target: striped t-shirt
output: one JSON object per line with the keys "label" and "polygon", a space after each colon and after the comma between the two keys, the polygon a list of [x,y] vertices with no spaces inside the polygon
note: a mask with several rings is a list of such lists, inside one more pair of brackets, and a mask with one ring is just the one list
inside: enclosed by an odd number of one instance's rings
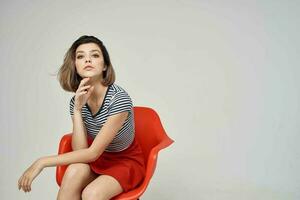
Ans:
{"label": "striped t-shirt", "polygon": [[[83,120],[87,131],[87,134],[93,138],[97,135],[106,121],[107,117],[125,111],[130,111],[127,118],[118,132],[111,143],[107,147],[104,151],[112,152],[116,152],[121,151],[125,149],[130,146],[134,139],[134,132],[135,134],[134,125],[134,116],[132,100],[126,91],[121,87],[114,83],[109,85],[104,98],[103,103],[97,113],[93,115],[87,103],[83,106],[81,111]],[[75,100],[75,94],[70,101],[70,114],[73,115],[74,104]]]}

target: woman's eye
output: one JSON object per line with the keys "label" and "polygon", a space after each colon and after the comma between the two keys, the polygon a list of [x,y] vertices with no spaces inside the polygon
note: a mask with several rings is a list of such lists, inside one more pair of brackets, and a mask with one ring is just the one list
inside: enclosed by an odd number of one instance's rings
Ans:
{"label": "woman's eye", "polygon": [[[77,56],[77,59],[79,59],[83,57],[84,56],[81,55]],[[95,54],[91,56],[98,57],[100,56],[98,54]]]}

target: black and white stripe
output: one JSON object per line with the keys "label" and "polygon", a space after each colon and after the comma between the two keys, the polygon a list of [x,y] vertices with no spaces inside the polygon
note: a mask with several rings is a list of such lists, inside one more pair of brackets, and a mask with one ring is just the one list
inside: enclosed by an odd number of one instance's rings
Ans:
{"label": "black and white stripe", "polygon": [[[125,111],[129,111],[129,115],[113,140],[108,146],[105,151],[112,152],[116,152],[121,151],[125,149],[130,146],[134,139],[134,116],[132,100],[128,94],[123,88],[118,85],[114,83],[114,84],[109,85],[105,95],[103,104],[95,115],[92,115],[91,111],[87,103],[82,108],[82,114],[83,120],[87,130],[87,132],[91,137],[95,138],[99,132],[109,116]],[[75,94],[70,101],[70,114],[73,115],[74,104],[75,98]]]}

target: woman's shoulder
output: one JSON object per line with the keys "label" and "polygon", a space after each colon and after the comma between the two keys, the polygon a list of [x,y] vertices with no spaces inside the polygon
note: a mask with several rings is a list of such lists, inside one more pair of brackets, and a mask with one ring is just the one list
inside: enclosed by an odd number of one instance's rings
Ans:
{"label": "woman's shoulder", "polygon": [[121,86],[119,84],[113,83],[111,86],[111,90],[114,94],[119,93],[117,94],[122,93],[123,93],[128,95],[127,91]]}
{"label": "woman's shoulder", "polygon": [[111,90],[113,94],[111,96],[108,104],[109,112],[109,116],[120,112],[127,111],[132,112],[133,103],[131,98],[123,87],[115,83],[111,85],[111,87],[110,92]]}
{"label": "woman's shoulder", "polygon": [[126,90],[121,86],[115,83],[111,85],[111,97],[110,99],[111,103],[114,102],[124,102],[122,103],[128,102],[132,103],[132,100],[130,96]]}

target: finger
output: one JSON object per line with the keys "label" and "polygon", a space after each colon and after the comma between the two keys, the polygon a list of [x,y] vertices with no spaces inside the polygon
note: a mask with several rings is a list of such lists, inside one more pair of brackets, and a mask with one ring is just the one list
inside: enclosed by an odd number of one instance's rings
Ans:
{"label": "finger", "polygon": [[94,89],[94,86],[93,86],[88,90],[87,95],[90,96],[90,95]]}
{"label": "finger", "polygon": [[79,86],[80,87],[89,81],[90,78],[88,77],[84,78],[83,78],[80,83]]}
{"label": "finger", "polygon": [[25,183],[26,191],[29,192],[29,186],[30,178],[27,178]]}
{"label": "finger", "polygon": [[91,85],[87,85],[89,86],[84,86],[79,88],[78,91],[78,92],[82,92],[80,91],[87,89],[91,87]]}
{"label": "finger", "polygon": [[23,191],[24,191],[24,183],[23,185],[24,180],[24,176],[23,176],[20,182],[20,186]]}
{"label": "finger", "polygon": [[79,92],[83,90],[86,90],[92,86],[90,85],[82,85],[78,87],[76,92]]}
{"label": "finger", "polygon": [[18,184],[18,188],[20,191],[21,187],[21,183]]}
{"label": "finger", "polygon": [[26,189],[28,193],[30,190],[30,185],[27,185]]}
{"label": "finger", "polygon": [[22,182],[22,187],[24,192],[27,192],[26,187],[26,178],[25,176]]}
{"label": "finger", "polygon": [[19,190],[22,189],[22,180],[21,178],[19,185]]}
{"label": "finger", "polygon": [[83,91],[83,92],[78,93],[77,97],[78,95],[78,97],[83,95],[87,93],[87,91]]}
{"label": "finger", "polygon": [[82,85],[78,87],[77,91],[81,91],[83,87],[90,87],[90,85]]}
{"label": "finger", "polygon": [[20,188],[20,181],[22,177],[22,175],[18,180],[18,188]]}
{"label": "finger", "polygon": [[27,192],[27,179],[28,179],[25,175],[23,182],[22,186],[23,184],[23,188],[24,192]]}
{"label": "finger", "polygon": [[24,177],[23,175],[22,178],[20,181],[20,185],[21,189],[23,189],[23,185]]}
{"label": "finger", "polygon": [[20,191],[21,187],[21,181],[23,176],[21,176],[18,181],[18,188]]}
{"label": "finger", "polygon": [[18,183],[21,183],[22,178],[23,180],[24,172],[20,177],[18,181]]}
{"label": "finger", "polygon": [[31,187],[33,180],[31,180],[29,181],[28,190],[31,191]]}

